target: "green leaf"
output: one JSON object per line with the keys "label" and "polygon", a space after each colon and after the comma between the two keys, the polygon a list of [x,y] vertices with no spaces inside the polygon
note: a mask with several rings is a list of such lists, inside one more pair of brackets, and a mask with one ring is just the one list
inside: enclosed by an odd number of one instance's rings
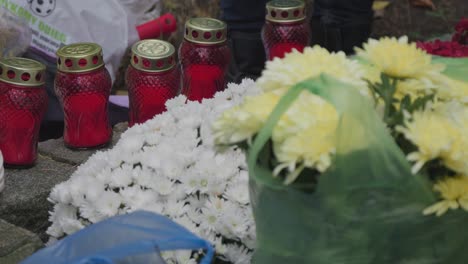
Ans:
{"label": "green leaf", "polygon": [[410,113],[413,113],[414,111],[423,110],[426,105],[429,101],[433,101],[435,96],[433,94],[417,98],[414,102],[409,109]]}

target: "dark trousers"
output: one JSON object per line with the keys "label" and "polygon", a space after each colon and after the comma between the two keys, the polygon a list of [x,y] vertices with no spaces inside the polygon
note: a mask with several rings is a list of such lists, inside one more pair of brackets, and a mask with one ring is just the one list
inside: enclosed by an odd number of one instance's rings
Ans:
{"label": "dark trousers", "polygon": [[349,55],[354,53],[354,47],[359,47],[367,40],[370,35],[372,28],[373,12],[372,8],[373,0],[314,0],[314,8],[312,13],[311,26],[311,45],[319,45],[326,48],[330,51],[343,51]]}
{"label": "dark trousers", "polygon": [[[228,81],[233,82],[240,82],[243,78],[247,77],[255,79],[260,76],[265,64],[266,58],[261,37],[261,30],[264,23],[265,15],[265,6],[268,1],[264,0],[221,0],[222,18],[228,25],[229,37],[229,44],[231,48],[232,56],[231,64],[227,76]],[[373,0],[314,0],[313,12],[311,14],[311,45],[319,45],[326,48],[330,51],[343,51],[349,55],[353,53],[355,46],[361,46],[366,41],[370,34],[373,14],[372,7]]]}
{"label": "dark trousers", "polygon": [[228,82],[239,82],[245,78],[249,78],[256,79],[261,73],[264,67],[266,58],[261,36],[261,28],[263,27],[265,14],[265,7],[268,0],[221,0],[220,4],[222,12],[222,20],[226,21],[228,28],[228,44],[231,50],[232,56],[228,72],[226,77]]}

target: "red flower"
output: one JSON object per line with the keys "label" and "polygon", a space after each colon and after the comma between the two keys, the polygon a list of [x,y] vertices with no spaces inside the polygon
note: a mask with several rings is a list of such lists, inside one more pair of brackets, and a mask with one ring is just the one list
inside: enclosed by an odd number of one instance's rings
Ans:
{"label": "red flower", "polygon": [[466,18],[462,18],[455,27],[455,31],[456,31],[452,38],[452,41],[457,42],[464,45],[468,45],[468,19]]}
{"label": "red flower", "polygon": [[468,18],[462,18],[455,27],[455,29],[457,32],[468,31]]}
{"label": "red flower", "polygon": [[417,44],[418,48],[425,50],[427,53],[440,56],[449,57],[468,57],[468,18],[462,18],[455,27],[456,32],[452,37],[452,41],[444,41],[436,40],[433,42],[418,42]]}
{"label": "red flower", "polygon": [[417,44],[418,48],[425,50],[427,53],[440,56],[449,57],[468,57],[468,46],[459,44],[460,43],[449,41],[443,41],[437,40],[433,42],[418,42]]}

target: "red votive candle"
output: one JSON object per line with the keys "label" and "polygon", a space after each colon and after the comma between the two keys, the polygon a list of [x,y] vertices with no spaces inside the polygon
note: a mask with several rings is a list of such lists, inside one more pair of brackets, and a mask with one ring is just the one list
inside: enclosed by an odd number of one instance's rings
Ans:
{"label": "red votive candle", "polygon": [[165,104],[167,100],[172,98],[178,95],[180,84],[179,71],[176,66],[175,49],[170,43],[160,40],[144,40],[136,43],[132,48],[131,63],[127,70],[126,78],[130,102],[130,126],[137,124],[143,123],[166,110]]}
{"label": "red votive candle", "polygon": [[179,49],[179,56],[182,69],[182,92],[189,100],[196,101],[200,101],[205,98],[212,98],[216,92],[224,90],[225,86],[225,76],[230,58],[230,52],[226,42],[227,31],[225,22],[210,18],[194,18],[186,21],[184,40]]}
{"label": "red votive candle", "polygon": [[0,149],[3,154],[6,167],[23,168],[31,167],[35,162],[37,158],[37,148],[40,125],[43,117],[47,109],[48,96],[44,85],[45,65],[33,60],[18,58],[11,58],[7,59],[0,59]]}
{"label": "red votive candle", "polygon": [[55,80],[55,91],[63,107],[65,120],[64,141],[66,146],[73,149],[82,149],[97,148],[105,146],[110,142],[112,132],[108,115],[108,102],[111,90],[111,79],[109,73],[104,65],[102,49],[99,45],[92,43],[78,43],[70,45],[64,46],[57,51],[57,67],[58,71]]}
{"label": "red votive candle", "polygon": [[306,21],[305,8],[305,2],[298,0],[273,0],[275,1],[268,2],[266,7],[267,9],[266,21],[262,30],[262,38],[266,53],[270,60],[274,59],[275,57],[282,58],[288,53],[295,49],[302,52],[305,47],[309,45],[310,37],[310,30]]}

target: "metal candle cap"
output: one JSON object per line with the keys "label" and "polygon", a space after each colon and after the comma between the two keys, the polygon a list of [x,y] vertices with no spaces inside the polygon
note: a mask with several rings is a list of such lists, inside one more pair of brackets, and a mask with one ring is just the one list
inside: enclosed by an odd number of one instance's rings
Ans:
{"label": "metal candle cap", "polygon": [[61,48],[57,52],[57,67],[59,71],[65,72],[76,73],[92,71],[101,67],[104,65],[103,55],[102,48],[98,44],[92,43],[74,43],[76,44],[67,45]]}
{"label": "metal candle cap", "polygon": [[173,45],[165,41],[153,39],[149,40],[143,40],[136,43],[132,46],[132,50],[131,65],[136,69],[148,72],[161,72],[166,71],[173,68],[176,64],[175,53],[175,49]]}
{"label": "metal candle cap", "polygon": [[211,18],[192,18],[187,21],[185,27],[185,39],[191,42],[202,44],[215,44],[222,43],[226,41],[227,33],[227,27],[225,23],[219,20]]}
{"label": "metal candle cap", "polygon": [[46,68],[44,64],[41,63],[34,60],[22,58],[4,58],[0,60],[0,80],[7,83],[14,84],[22,86],[41,86],[45,84],[45,72]]}
{"label": "metal candle cap", "polygon": [[266,7],[267,11],[266,20],[279,23],[288,23],[301,21],[306,18],[305,9],[305,5],[304,1],[298,0],[274,0],[267,3]]}

